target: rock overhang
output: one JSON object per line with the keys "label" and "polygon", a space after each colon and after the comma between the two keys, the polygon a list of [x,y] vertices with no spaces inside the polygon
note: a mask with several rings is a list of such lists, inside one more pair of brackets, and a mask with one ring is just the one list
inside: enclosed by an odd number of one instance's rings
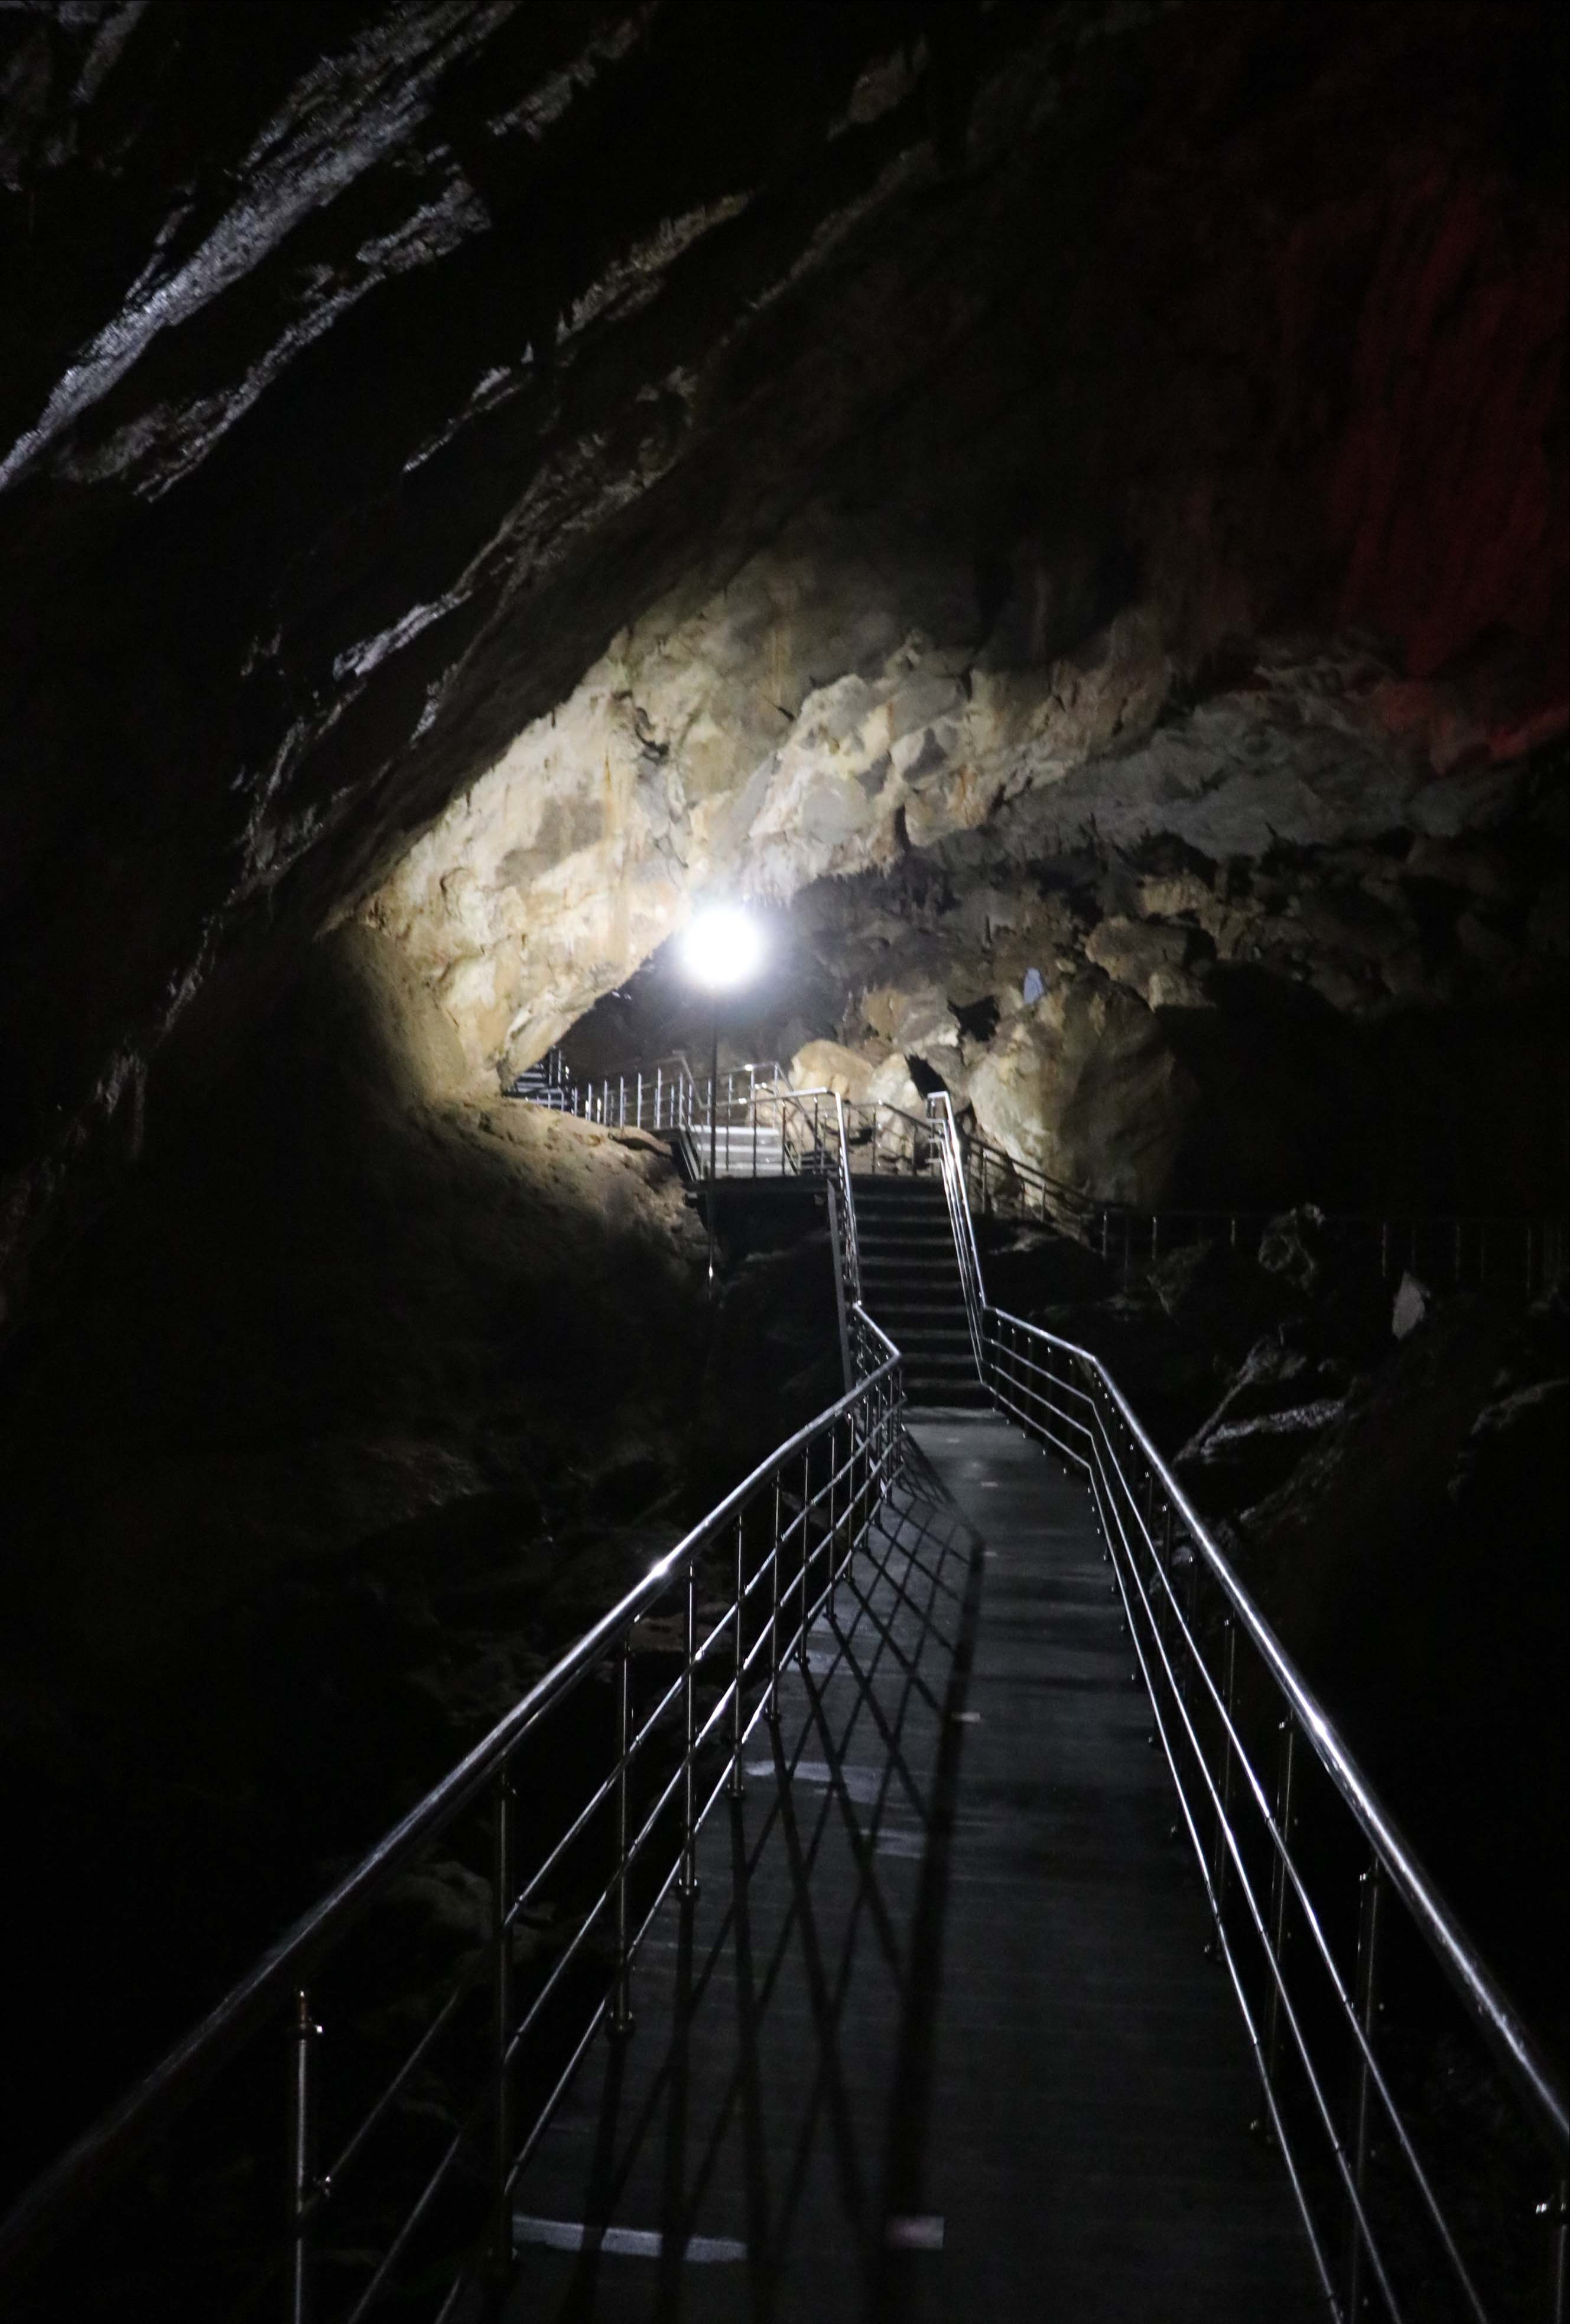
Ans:
{"label": "rock overhang", "polygon": [[[476,840],[501,770],[528,771],[485,871],[456,862],[422,963],[486,1062],[520,1056],[625,974],[713,877],[780,894],[821,875],[864,874],[964,837],[1015,862],[1175,840],[1209,859],[1371,844],[1392,827],[1449,844],[1508,809],[1522,753],[1563,724],[1563,229],[1524,86],[1554,87],[1552,15],[1536,7],[1383,11],[1080,6],[965,13],[845,9],[803,66],[782,12],[761,11],[745,55],[712,10],[380,5],[175,45],[168,5],[23,14],[8,63],[4,171],[28,327],[6,383],[12,739],[25,780],[11,853],[12,1207],[23,1243],[84,1156],[129,1151],[151,1061],[256,963],[263,986],[323,922],[373,898],[385,920],[457,830]],[[584,752],[547,763],[551,715]]]}

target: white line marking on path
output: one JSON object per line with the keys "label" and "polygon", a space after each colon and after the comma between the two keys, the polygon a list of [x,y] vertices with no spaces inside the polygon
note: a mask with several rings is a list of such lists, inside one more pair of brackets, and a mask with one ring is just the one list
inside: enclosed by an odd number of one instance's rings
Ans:
{"label": "white line marking on path", "polygon": [[945,2220],[941,2215],[916,2215],[890,2218],[885,2224],[884,2237],[885,2247],[891,2250],[940,2250],[944,2247]]}
{"label": "white line marking on path", "polygon": [[[533,2245],[563,2251],[579,2251],[590,2241],[605,2255],[643,2258],[660,2258],[666,2244],[662,2232],[608,2226],[602,2228],[577,2222],[550,2220],[515,2213],[513,2222],[514,2246]],[[689,2264],[743,2263],[747,2256],[746,2243],[730,2238],[692,2236],[686,2239],[681,2256]]]}

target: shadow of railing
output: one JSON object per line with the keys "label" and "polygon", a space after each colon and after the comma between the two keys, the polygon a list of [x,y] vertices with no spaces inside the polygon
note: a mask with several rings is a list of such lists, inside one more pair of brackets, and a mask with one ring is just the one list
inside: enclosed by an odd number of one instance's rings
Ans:
{"label": "shadow of railing", "polygon": [[746,1766],[747,1788],[708,1829],[697,1898],[672,1900],[670,1960],[640,1978],[636,2037],[586,2063],[584,2082],[536,2196],[561,2217],[518,2216],[523,2271],[512,2314],[588,2318],[598,2312],[605,2269],[632,2256],[651,2266],[649,2314],[676,2316],[691,2262],[721,2258],[748,2276],[750,2313],[767,2318],[812,2261],[826,2203],[833,2209],[839,2264],[859,2273],[859,2312],[894,2319],[906,2311],[910,2255],[888,2225],[922,2215],[950,1852],[983,1569],[979,1543],[913,1448],[907,1479],[808,1640],[807,1655]]}

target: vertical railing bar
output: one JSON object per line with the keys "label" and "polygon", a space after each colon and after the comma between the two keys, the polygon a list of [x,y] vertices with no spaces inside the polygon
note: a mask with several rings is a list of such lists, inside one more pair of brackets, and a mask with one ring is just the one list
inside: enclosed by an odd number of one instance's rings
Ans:
{"label": "vertical railing bar", "polygon": [[612,2039],[623,2039],[633,2032],[634,2021],[631,2006],[628,1927],[629,1751],[633,1725],[631,1630],[623,1638],[616,1658],[615,1672],[618,1754],[614,1804],[616,1858],[614,1913],[614,1986],[607,2024]]}
{"label": "vertical railing bar", "polygon": [[[1297,1720],[1289,1715],[1279,1724],[1281,1739],[1275,1818],[1281,1845],[1271,1854],[1270,1945],[1279,1969],[1283,1978],[1288,1889],[1284,1857],[1290,1848],[1297,1733]],[[1266,2069],[1273,2085],[1279,2055],[1280,1985],[1279,1980],[1272,1982],[1268,2006],[1266,2037]]]}
{"label": "vertical railing bar", "polygon": [[493,1991],[492,2191],[494,2207],[490,2261],[491,2273],[498,2280],[510,2273],[513,2258],[511,2176],[513,2153],[512,2080],[509,2054],[513,2010],[513,1939],[510,1917],[513,1888],[513,1803],[510,1767],[504,1760],[493,1785],[492,1864],[492,1971]]}
{"label": "vertical railing bar", "polygon": [[771,1649],[768,1715],[771,1723],[777,1724],[780,1717],[779,1706],[780,1583],[780,1558],[782,1475],[777,1469],[773,1480],[773,1537],[771,1557]]}
{"label": "vertical railing bar", "polygon": [[697,1897],[694,1812],[694,1758],[696,1727],[695,1674],[696,1637],[696,1559],[689,1559],[686,1572],[684,1602],[684,1684],[683,1692],[684,1754],[682,1790],[682,1841],[680,1870],[677,1883],[678,1894],[687,1901]]}
{"label": "vertical railing bar", "polygon": [[308,2324],[312,2310],[309,2223],[314,2194],[313,2155],[316,2103],[311,2050],[322,2029],[314,2023],[309,1990],[302,1986],[296,1992],[291,2042],[289,2155],[290,2243],[287,2313],[290,2324]]}
{"label": "vertical railing bar", "polygon": [[807,1611],[809,1586],[811,1489],[811,1442],[802,1449],[802,1501],[800,1535],[800,1591],[799,1604],[799,1628],[795,1642],[799,1667],[804,1674],[808,1667],[807,1634]]}
{"label": "vertical railing bar", "polygon": [[744,1789],[743,1757],[743,1703],[745,1651],[744,1510],[737,1510],[734,1527],[734,1642],[732,1719],[732,1761],[728,1790],[733,1800],[742,1798]]}
{"label": "vertical railing bar", "polygon": [[[1363,2302],[1364,2232],[1357,2213],[1364,2200],[1369,2145],[1370,2065],[1367,2052],[1360,2049],[1356,2064],[1350,2144],[1355,2201],[1349,2205],[1346,2268],[1346,2314],[1350,2324],[1356,2324]],[[1375,2024],[1381,1868],[1376,1854],[1361,1877],[1354,2005],[1366,2045],[1371,2049]]]}
{"label": "vertical railing bar", "polygon": [[1232,1733],[1236,1713],[1236,1680],[1237,1624],[1230,1609],[1223,1617],[1224,1644],[1223,1692],[1225,1712],[1223,1732],[1223,1764],[1220,1787],[1221,1803],[1217,1812],[1213,1860],[1213,1880],[1218,1922],[1225,1905],[1229,1860],[1225,1840],[1232,1814],[1235,1767]]}

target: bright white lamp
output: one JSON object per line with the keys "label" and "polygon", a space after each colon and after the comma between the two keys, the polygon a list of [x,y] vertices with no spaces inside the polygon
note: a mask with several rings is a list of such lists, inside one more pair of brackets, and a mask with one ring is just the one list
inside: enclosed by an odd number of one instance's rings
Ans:
{"label": "bright white lamp", "polygon": [[754,974],[762,959],[762,936],[755,921],[739,906],[717,905],[700,909],[689,923],[682,940],[681,956],[686,973],[696,982],[715,993],[740,987]]}
{"label": "bright white lamp", "polygon": [[698,910],[687,927],[681,944],[681,961],[687,975],[711,995],[711,1071],[709,1085],[709,1172],[706,1206],[708,1235],[708,1285],[711,1297],[717,1296],[716,1241],[717,1181],[716,1128],[718,1107],[718,995],[743,985],[756,971],[764,954],[761,929],[744,910],[735,905],[713,905]]}

